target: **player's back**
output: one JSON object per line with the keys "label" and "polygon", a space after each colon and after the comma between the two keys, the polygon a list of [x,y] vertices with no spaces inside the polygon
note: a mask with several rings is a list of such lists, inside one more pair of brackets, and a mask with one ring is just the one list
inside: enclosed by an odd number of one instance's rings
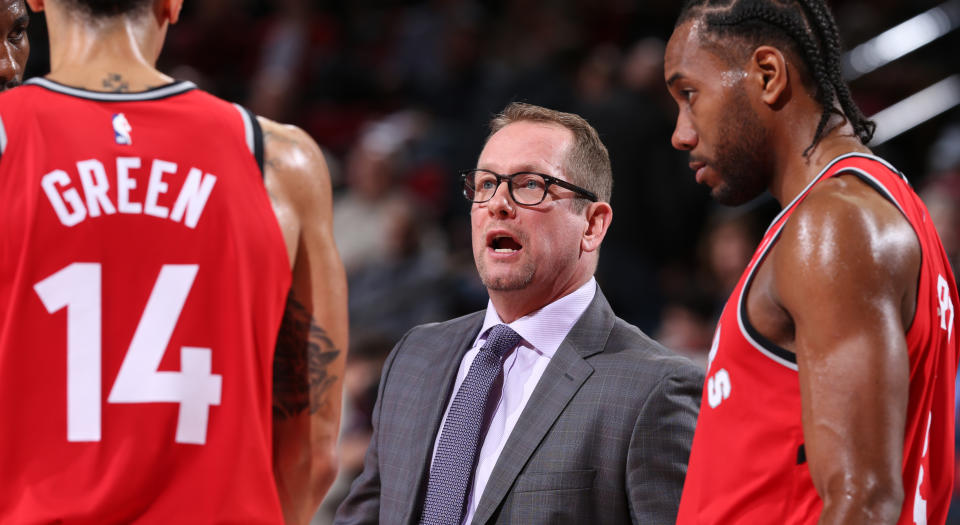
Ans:
{"label": "player's back", "polygon": [[0,224],[0,419],[5,425],[0,437],[0,523],[277,523],[283,521],[271,470],[271,383],[273,348],[291,278],[284,242],[264,187],[258,159],[263,157],[259,127],[250,113],[181,82],[138,93],[109,94],[78,90],[43,80],[0,94]]}

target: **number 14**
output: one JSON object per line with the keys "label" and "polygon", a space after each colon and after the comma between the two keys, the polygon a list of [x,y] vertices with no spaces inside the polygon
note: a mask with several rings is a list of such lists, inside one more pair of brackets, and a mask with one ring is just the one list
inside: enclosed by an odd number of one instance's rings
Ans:
{"label": "number 14", "polygon": [[[221,403],[222,376],[211,373],[211,348],[181,347],[181,371],[158,371],[159,366],[198,270],[198,265],[164,265],[154,285],[107,401],[111,403],[137,403],[160,402],[180,403],[175,442],[203,445],[206,441],[209,407]],[[67,307],[67,440],[73,442],[101,441],[101,265],[97,263],[73,263],[34,285],[34,289],[50,314]]]}

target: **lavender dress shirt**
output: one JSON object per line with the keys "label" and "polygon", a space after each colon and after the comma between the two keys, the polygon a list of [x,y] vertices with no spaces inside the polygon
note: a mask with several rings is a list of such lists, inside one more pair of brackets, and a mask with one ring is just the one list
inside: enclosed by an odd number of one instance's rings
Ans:
{"label": "lavender dress shirt", "polygon": [[[523,338],[517,348],[505,354],[503,386],[487,431],[483,440],[472,484],[468,494],[466,510],[462,523],[470,523],[498,458],[525,406],[553,355],[574,325],[593,300],[597,287],[595,279],[591,279],[573,292],[538,310],[507,324]],[[481,329],[472,347],[462,359],[452,393],[439,428],[443,428],[450,406],[491,328],[502,322],[492,303],[488,301],[485,318]],[[434,442],[431,466],[439,438],[439,430]]]}

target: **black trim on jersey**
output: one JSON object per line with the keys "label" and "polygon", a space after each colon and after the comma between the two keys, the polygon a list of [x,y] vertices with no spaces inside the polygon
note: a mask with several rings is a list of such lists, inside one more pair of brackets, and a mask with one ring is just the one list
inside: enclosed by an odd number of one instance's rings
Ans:
{"label": "black trim on jersey", "polygon": [[807,462],[805,450],[805,444],[800,444],[797,451],[797,465],[801,465]]}
{"label": "black trim on jersey", "polygon": [[890,202],[903,213],[903,212],[899,204],[888,191],[887,189],[878,182],[866,176],[856,169],[849,168],[838,171],[834,176],[835,177],[842,175],[853,175],[872,188],[884,198]]}
{"label": "black trim on jersey", "polygon": [[253,152],[262,177],[264,176],[264,139],[262,129],[256,115],[244,106],[239,106],[247,115],[249,119],[253,136]]}
{"label": "black trim on jersey", "polygon": [[[746,334],[751,338],[767,352],[795,366],[797,365],[796,354],[778,345],[758,332],[751,323],[747,313],[747,295],[760,266],[774,247],[786,225],[786,220],[770,241],[764,253],[754,266],[741,291],[739,303],[739,317]],[[783,214],[795,207],[796,201],[808,193],[812,187],[824,177],[835,164],[850,157],[859,157],[875,162],[909,184],[908,179],[899,171],[882,159],[876,156],[859,153],[852,153],[840,156],[831,161],[807,187],[790,202],[772,222],[767,232],[779,221]],[[906,216],[900,205],[889,191],[880,183],[870,178],[869,174],[863,173],[859,168],[851,166],[843,168],[832,174],[831,178],[843,175],[855,175],[900,210]]]}
{"label": "black trim on jersey", "polygon": [[169,98],[198,88],[192,81],[176,81],[160,86],[137,92],[119,93],[94,91],[64,84],[42,77],[34,77],[24,82],[24,85],[34,85],[62,94],[74,97],[105,102],[126,102],[156,100]]}
{"label": "black trim on jersey", "polygon": [[774,243],[779,239],[780,233],[779,231],[776,236],[772,239],[766,253],[754,266],[754,272],[746,283],[741,293],[744,297],[740,304],[740,316],[744,329],[748,332],[749,336],[762,346],[769,352],[786,361],[794,365],[797,365],[796,354],[778,345],[767,338],[757,331],[751,323],[747,314],[747,303],[746,296],[757,270],[770,252]]}

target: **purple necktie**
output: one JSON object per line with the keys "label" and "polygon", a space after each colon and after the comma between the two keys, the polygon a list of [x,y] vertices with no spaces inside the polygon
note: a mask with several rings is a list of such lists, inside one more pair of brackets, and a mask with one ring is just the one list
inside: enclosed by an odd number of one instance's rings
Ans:
{"label": "purple necktie", "polygon": [[518,345],[521,337],[504,323],[493,327],[483,346],[475,358],[452,403],[440,435],[436,453],[430,473],[424,506],[420,521],[421,525],[458,525],[464,513],[467,491],[481,442],[480,434],[488,398],[493,383],[502,372],[502,356]]}

